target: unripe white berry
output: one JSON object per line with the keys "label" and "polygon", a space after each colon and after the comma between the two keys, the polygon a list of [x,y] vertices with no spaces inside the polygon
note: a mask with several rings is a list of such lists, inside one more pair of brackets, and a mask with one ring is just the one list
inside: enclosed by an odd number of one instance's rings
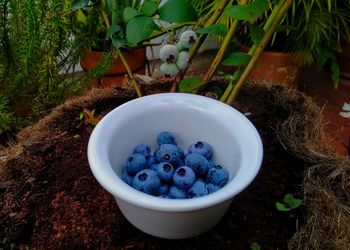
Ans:
{"label": "unripe white berry", "polygon": [[187,69],[189,65],[190,57],[189,53],[187,51],[183,51],[181,52],[180,52],[177,59],[176,64],[177,65],[179,69],[183,69],[183,70]]}
{"label": "unripe white berry", "polygon": [[168,45],[164,45],[160,50],[159,56],[162,61],[169,63],[174,63],[176,61],[178,54],[178,50],[176,46],[167,44]]}
{"label": "unripe white berry", "polygon": [[160,69],[164,74],[166,76],[174,77],[175,76],[179,73],[179,68],[175,65],[177,64],[172,63],[168,63],[164,62],[165,63],[161,64]]}
{"label": "unripe white berry", "polygon": [[188,31],[183,32],[181,35],[179,40],[184,43],[182,44],[187,48],[191,48],[193,44],[194,44],[197,39],[197,36],[195,32],[191,30],[186,30]]}

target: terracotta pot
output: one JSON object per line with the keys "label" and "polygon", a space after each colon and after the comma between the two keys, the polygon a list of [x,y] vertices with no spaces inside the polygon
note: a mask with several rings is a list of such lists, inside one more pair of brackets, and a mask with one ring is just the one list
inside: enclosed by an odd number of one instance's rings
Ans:
{"label": "terracotta pot", "polygon": [[260,82],[267,83],[273,85],[279,84],[295,88],[297,88],[301,72],[300,68],[296,64],[291,61],[290,56],[286,53],[265,51],[261,54],[256,67],[252,72],[248,80],[250,81],[259,83]]}
{"label": "terracotta pot", "polygon": [[[127,71],[120,59],[115,60],[107,71],[104,77],[98,79],[93,82],[93,87],[105,87],[122,86],[126,75]],[[127,51],[123,51],[123,54],[129,66],[133,73],[140,74],[145,74],[145,70],[146,58],[145,48],[138,48],[133,50]],[[89,70],[97,67],[101,62],[105,53],[106,52],[96,51],[91,50],[85,52],[80,62],[81,66],[85,72]]]}

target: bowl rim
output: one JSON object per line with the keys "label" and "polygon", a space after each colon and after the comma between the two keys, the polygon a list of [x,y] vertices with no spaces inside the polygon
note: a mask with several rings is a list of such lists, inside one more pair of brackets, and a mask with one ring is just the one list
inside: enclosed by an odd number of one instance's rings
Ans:
{"label": "bowl rim", "polygon": [[[260,169],[263,158],[263,146],[260,135],[254,126],[247,117],[229,105],[214,99],[200,95],[183,93],[161,93],[141,97],[127,102],[115,108],[102,118],[96,126],[90,136],[87,152],[89,165],[94,176],[101,186],[110,193],[115,196],[116,200],[120,199],[132,205],[158,211],[171,212],[183,212],[204,209],[229,200],[232,200],[234,196],[243,190],[254,180]],[[251,164],[255,166],[254,171],[252,171],[246,183],[235,190],[229,190],[229,183],[214,193],[201,197],[190,199],[166,199],[157,197],[143,193],[131,187],[127,184],[116,174],[117,178],[111,186],[112,177],[101,171],[101,160],[98,155],[94,154],[98,148],[98,138],[101,134],[111,118],[117,113],[122,111],[133,105],[139,105],[145,102],[152,101],[158,101],[163,98],[171,98],[176,101],[180,101],[191,99],[203,102],[207,102],[213,105],[219,105],[219,107],[225,109],[241,119],[240,121],[248,128],[251,135],[255,141],[256,154],[254,159]]]}

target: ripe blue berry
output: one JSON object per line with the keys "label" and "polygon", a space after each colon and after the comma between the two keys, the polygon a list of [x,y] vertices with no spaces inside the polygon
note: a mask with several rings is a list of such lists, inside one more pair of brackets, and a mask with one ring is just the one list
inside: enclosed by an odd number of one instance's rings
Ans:
{"label": "ripe blue berry", "polygon": [[133,154],[129,157],[128,157],[125,164],[126,170],[127,171],[129,175],[133,176],[138,172],[143,169],[145,169],[147,165],[147,162],[144,156],[140,154]]}
{"label": "ripe blue berry", "polygon": [[180,41],[182,42],[185,48],[191,48],[197,39],[197,36],[195,32],[191,30],[186,30],[188,31],[183,32],[180,37]]}
{"label": "ripe blue berry", "polygon": [[122,173],[121,178],[124,182],[131,186],[132,186],[133,176],[129,175],[125,169],[124,169]]}
{"label": "ripe blue berry", "polygon": [[192,186],[195,181],[196,177],[194,172],[191,167],[183,166],[181,167],[179,167],[175,172],[173,176],[173,182],[177,187],[182,189],[186,189]]}
{"label": "ripe blue berry", "polygon": [[206,158],[199,154],[193,153],[187,155],[185,161],[185,165],[191,167],[198,176],[205,176],[209,168],[209,166],[208,162]]}
{"label": "ripe blue berry", "polygon": [[216,166],[210,169],[209,170],[207,174],[207,182],[213,183],[215,185],[222,187],[228,182],[229,176],[228,172],[223,168],[219,165],[216,165]]}
{"label": "ripe blue berry", "polygon": [[138,172],[133,179],[132,184],[132,186],[136,189],[140,191],[148,194],[155,195],[161,185],[160,179],[159,178],[157,172],[154,171],[149,169],[145,169]]}
{"label": "ripe blue berry", "polygon": [[172,132],[167,131],[164,131],[160,132],[157,136],[157,142],[160,147],[163,144],[170,144],[177,145],[176,142],[175,137]]}
{"label": "ripe blue berry", "polygon": [[205,195],[209,194],[209,189],[207,187],[206,183],[202,181],[198,181],[198,179],[187,191],[187,197],[190,198],[200,197]]}
{"label": "ripe blue berry", "polygon": [[177,148],[178,150],[179,156],[181,160],[185,160],[185,154],[183,149],[179,147]]}
{"label": "ripe blue berry", "polygon": [[195,143],[190,145],[188,151],[189,154],[194,153],[199,154],[203,156],[208,160],[210,160],[212,156],[213,152],[212,147],[208,143],[201,141],[199,141]]}
{"label": "ripe blue berry", "polygon": [[158,196],[160,198],[170,199],[172,198],[167,195],[167,194],[163,194]]}
{"label": "ripe blue berry", "polygon": [[157,161],[155,156],[153,155],[149,155],[147,158],[147,156],[145,157],[147,161],[147,168],[150,168],[153,164],[157,164]]}
{"label": "ripe blue berry", "polygon": [[220,187],[212,183],[208,183],[206,184],[210,194],[211,193],[218,191],[220,188]]}
{"label": "ripe blue berry", "polygon": [[166,184],[161,184],[161,185],[157,191],[157,195],[159,196],[161,195],[165,195],[167,194],[169,190],[169,186]]}
{"label": "ripe blue berry", "polygon": [[160,49],[159,56],[162,61],[165,62],[169,64],[171,64],[175,62],[178,56],[178,50],[176,46],[175,45],[171,45],[167,44],[168,45],[165,45]]}
{"label": "ripe blue berry", "polygon": [[212,160],[208,160],[208,165],[209,169],[214,167],[215,165],[214,161],[211,159]]}
{"label": "ripe blue berry", "polygon": [[173,166],[176,165],[180,158],[178,151],[176,146],[172,144],[162,144],[159,149],[156,153],[156,158],[158,162],[164,162],[171,163]]}
{"label": "ripe blue berry", "polygon": [[170,198],[177,199],[186,199],[187,197],[186,192],[185,190],[180,188],[176,186],[171,186],[169,189],[168,195]]}
{"label": "ripe blue berry", "polygon": [[166,162],[163,162],[156,165],[154,170],[158,173],[159,177],[162,181],[169,181],[171,180],[174,173],[174,169],[172,165],[171,164]]}
{"label": "ripe blue berry", "polygon": [[151,149],[149,145],[147,144],[139,144],[134,148],[133,153],[136,154],[141,154],[145,156],[149,156],[151,152]]}

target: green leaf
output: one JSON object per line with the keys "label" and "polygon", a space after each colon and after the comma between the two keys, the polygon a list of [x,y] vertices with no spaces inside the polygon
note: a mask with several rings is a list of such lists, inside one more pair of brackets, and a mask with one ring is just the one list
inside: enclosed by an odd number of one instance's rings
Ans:
{"label": "green leaf", "polygon": [[74,10],[80,9],[86,7],[88,5],[89,1],[90,0],[73,0],[72,5],[71,9],[72,8]]}
{"label": "green leaf", "polygon": [[227,26],[223,24],[217,23],[219,24],[213,24],[201,29],[198,31],[197,32],[201,34],[213,34],[218,35],[225,36],[227,32]]}
{"label": "green leaf", "polygon": [[223,90],[219,87],[218,86],[214,86],[214,89],[217,99],[220,99],[223,94]]}
{"label": "green leaf", "polygon": [[126,47],[127,43],[125,39],[118,38],[112,37],[112,43],[114,47],[118,48],[122,48]]}
{"label": "green leaf", "polygon": [[331,76],[333,83],[334,88],[337,89],[340,81],[340,68],[338,63],[336,59],[335,58],[331,60],[331,68],[330,66],[331,72]]}
{"label": "green leaf", "polygon": [[298,207],[302,204],[302,200],[294,198],[292,194],[286,194],[283,201],[291,208],[289,209],[293,209]]}
{"label": "green leaf", "polygon": [[222,64],[228,66],[239,66],[247,64],[250,61],[251,57],[251,56],[246,53],[242,52],[235,52],[233,53],[232,53],[226,58],[222,61]]}
{"label": "green leaf", "polygon": [[256,0],[256,1],[243,5],[238,5],[232,6],[226,9],[224,13],[226,15],[232,18],[239,20],[253,22],[262,15],[264,11],[268,9],[269,5],[269,4],[268,0]]}
{"label": "green leaf", "polygon": [[286,212],[291,210],[292,209],[286,206],[286,205],[282,203],[276,202],[276,207],[278,211]]}
{"label": "green leaf", "polygon": [[256,43],[260,43],[260,42],[263,38],[265,34],[265,32],[263,28],[259,26],[254,24],[250,24],[249,26],[250,32],[251,37],[253,42]]}
{"label": "green leaf", "polygon": [[135,9],[130,7],[126,7],[123,12],[123,16],[124,22],[128,22],[131,19],[135,17],[143,15],[144,14],[140,12]]}
{"label": "green leaf", "polygon": [[190,93],[194,94],[197,93],[197,92],[199,88],[200,87],[206,83],[200,78],[198,77],[187,77],[189,78],[184,78],[179,84],[179,88],[180,92]]}
{"label": "green leaf", "polygon": [[154,1],[145,1],[141,8],[141,12],[147,16],[153,16],[156,12],[158,7],[158,3]]}
{"label": "green leaf", "polygon": [[160,9],[160,19],[164,21],[177,23],[184,22],[193,21],[197,20],[197,14],[195,10],[190,3],[186,0],[168,0]]}
{"label": "green leaf", "polygon": [[261,248],[259,244],[255,242],[254,241],[251,245],[251,250],[260,250]]}
{"label": "green leaf", "polygon": [[127,42],[129,45],[133,45],[145,40],[151,35],[154,30],[159,30],[159,26],[157,26],[151,18],[144,16],[139,16],[131,19],[128,23],[126,28],[126,32]]}
{"label": "green leaf", "polygon": [[116,33],[122,31],[122,30],[121,26],[117,25],[113,24],[115,25],[111,25],[107,32],[109,36],[111,36]]}

